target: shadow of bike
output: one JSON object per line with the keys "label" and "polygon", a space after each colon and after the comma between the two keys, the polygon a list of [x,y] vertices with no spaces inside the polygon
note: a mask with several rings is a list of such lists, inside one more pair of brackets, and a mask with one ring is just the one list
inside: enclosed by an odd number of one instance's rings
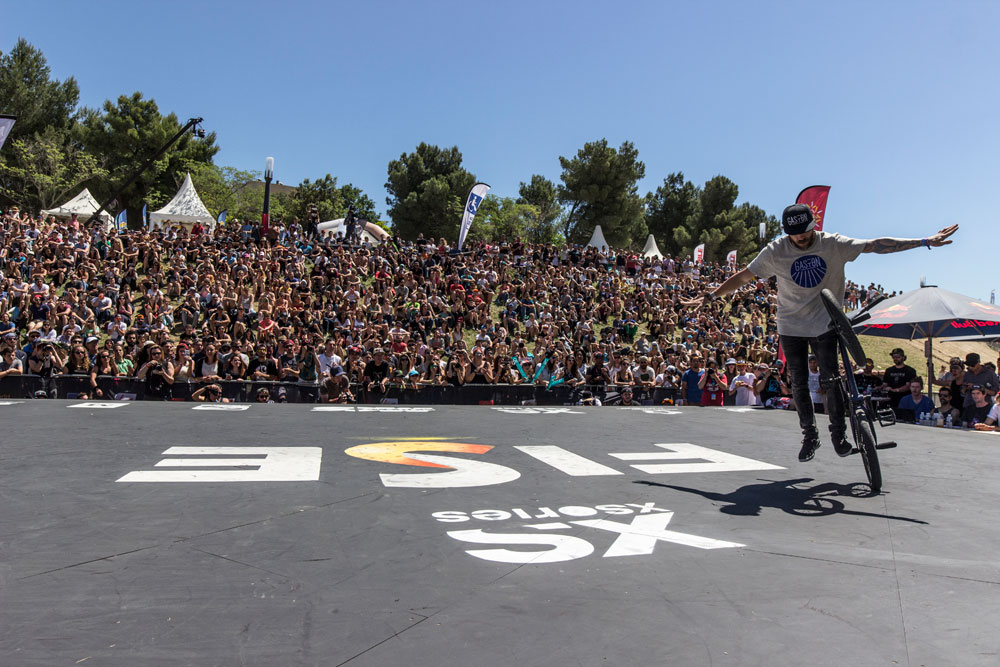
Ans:
{"label": "shadow of bike", "polygon": [[638,480],[633,483],[666,488],[701,496],[707,499],[724,504],[720,508],[720,512],[741,516],[759,516],[764,508],[778,509],[794,516],[818,517],[840,514],[883,518],[927,525],[925,521],[904,517],[848,509],[839,498],[863,498],[872,496],[870,487],[862,482],[846,485],[826,482],[810,486],[805,485],[814,481],[811,477],[790,480],[760,480],[760,484],[750,484],[728,493],[721,493],[645,480]]}

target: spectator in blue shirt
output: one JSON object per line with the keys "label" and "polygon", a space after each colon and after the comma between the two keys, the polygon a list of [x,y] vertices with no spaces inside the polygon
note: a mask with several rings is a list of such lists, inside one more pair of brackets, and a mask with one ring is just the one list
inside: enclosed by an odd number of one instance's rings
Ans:
{"label": "spectator in blue shirt", "polygon": [[691,367],[686,371],[682,377],[682,395],[686,405],[701,405],[701,401],[702,389],[699,388],[699,382],[704,373],[701,369],[701,359],[694,355],[691,359]]}
{"label": "spectator in blue shirt", "polygon": [[901,399],[897,410],[900,414],[900,418],[905,421],[916,421],[920,414],[925,413],[933,413],[935,410],[935,406],[932,400],[923,394],[923,382],[922,377],[918,376],[909,382],[909,387],[910,393],[906,395]]}

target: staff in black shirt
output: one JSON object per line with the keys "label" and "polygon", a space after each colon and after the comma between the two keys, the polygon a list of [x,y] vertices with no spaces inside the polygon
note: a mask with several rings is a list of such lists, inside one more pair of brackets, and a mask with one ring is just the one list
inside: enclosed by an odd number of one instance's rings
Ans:
{"label": "staff in black shirt", "polygon": [[909,392],[909,382],[918,376],[915,369],[905,364],[906,356],[901,348],[892,349],[891,355],[894,365],[886,369],[880,390],[887,392],[893,411],[897,408],[901,399]]}
{"label": "staff in black shirt", "polygon": [[373,359],[364,367],[364,378],[368,391],[375,391],[380,393],[384,393],[388,385],[390,373],[390,366],[384,358],[384,350],[381,348],[376,348],[373,353]]}

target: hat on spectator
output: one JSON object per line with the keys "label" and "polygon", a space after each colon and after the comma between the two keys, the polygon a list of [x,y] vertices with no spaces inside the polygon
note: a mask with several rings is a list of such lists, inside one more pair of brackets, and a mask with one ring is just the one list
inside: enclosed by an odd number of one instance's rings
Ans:
{"label": "hat on spectator", "polygon": [[94,336],[90,336],[86,338],[85,343],[89,344],[93,342],[99,342],[99,338],[98,338]]}
{"label": "hat on spectator", "polygon": [[895,348],[890,352],[890,356],[899,355],[904,357],[904,361],[907,358],[903,349],[899,347]]}
{"label": "hat on spectator", "polygon": [[979,353],[968,353],[965,358],[965,364],[968,366],[974,366],[979,365],[980,361],[981,361]]}
{"label": "hat on spectator", "polygon": [[774,364],[779,367],[783,367],[784,366],[784,362],[781,360],[779,359],[774,361]]}
{"label": "hat on spectator", "polygon": [[339,377],[347,374],[341,366],[337,364],[330,365],[329,373],[331,377]]}
{"label": "hat on spectator", "polygon": [[16,339],[18,335],[14,332],[6,332],[8,333],[4,334],[4,338],[11,339]]}
{"label": "hat on spectator", "polygon": [[725,361],[725,365],[733,365],[737,364],[737,362],[735,358],[729,358]]}

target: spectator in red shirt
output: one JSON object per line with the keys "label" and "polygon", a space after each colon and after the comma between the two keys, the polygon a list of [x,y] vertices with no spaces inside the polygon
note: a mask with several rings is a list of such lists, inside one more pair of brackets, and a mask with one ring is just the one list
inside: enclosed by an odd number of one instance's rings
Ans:
{"label": "spectator in red shirt", "polygon": [[722,406],[724,401],[724,394],[729,385],[725,374],[719,371],[717,361],[710,357],[707,363],[706,371],[699,380],[699,387],[702,391],[701,398],[701,406]]}

